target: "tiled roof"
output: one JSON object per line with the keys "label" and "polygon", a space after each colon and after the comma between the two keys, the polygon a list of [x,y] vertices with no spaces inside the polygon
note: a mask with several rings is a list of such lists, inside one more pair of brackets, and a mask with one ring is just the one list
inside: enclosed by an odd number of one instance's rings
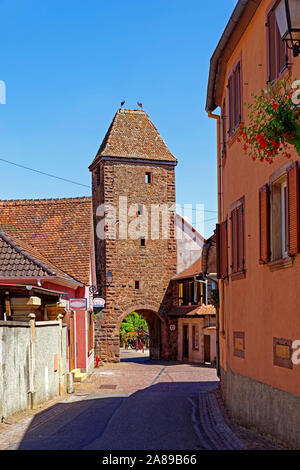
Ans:
{"label": "tiled roof", "polygon": [[202,270],[202,263],[201,256],[199,259],[188,268],[184,271],[178,274],[171,279],[173,280],[177,280],[193,278],[196,275],[201,274]]}
{"label": "tiled roof", "polygon": [[94,160],[90,167],[90,169],[103,157],[115,157],[133,159],[142,159],[160,161],[167,161],[176,163],[177,159],[172,155],[156,128],[145,111],[139,110],[119,109],[116,114],[109,128]]}
{"label": "tiled roof", "polygon": [[210,305],[206,305],[204,304],[200,306],[195,305],[193,306],[186,306],[174,307],[168,315],[170,316],[187,317],[203,315],[214,315],[216,314],[216,310],[214,306],[209,304]]}
{"label": "tiled roof", "polygon": [[76,280],[88,285],[90,277],[90,255],[91,233],[91,198],[87,197],[80,198],[50,199],[0,201],[0,230],[35,249],[45,260]]}
{"label": "tiled roof", "polygon": [[3,232],[0,231],[0,277],[41,277],[58,276],[64,279],[70,280],[71,278],[61,271],[47,260],[36,250],[22,241],[16,239]]}

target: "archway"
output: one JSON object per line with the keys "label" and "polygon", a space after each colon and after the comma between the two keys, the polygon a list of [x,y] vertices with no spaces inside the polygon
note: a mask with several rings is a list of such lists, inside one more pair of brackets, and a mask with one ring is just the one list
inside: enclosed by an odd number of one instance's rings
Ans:
{"label": "archway", "polygon": [[136,308],[131,310],[124,313],[120,317],[116,329],[120,339],[120,328],[123,321],[128,315],[134,312],[136,313],[144,319],[148,327],[149,335],[149,360],[160,360],[162,355],[162,325],[165,320],[160,317],[157,313],[151,310],[143,308]]}

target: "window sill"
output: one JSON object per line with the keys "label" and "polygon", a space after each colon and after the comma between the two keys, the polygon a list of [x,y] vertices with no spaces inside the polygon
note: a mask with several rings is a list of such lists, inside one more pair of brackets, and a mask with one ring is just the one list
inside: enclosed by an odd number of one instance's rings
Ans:
{"label": "window sill", "polygon": [[230,275],[230,279],[233,281],[243,279],[246,277],[246,270],[242,270],[244,271],[237,272]]}
{"label": "window sill", "polygon": [[282,269],[288,268],[293,266],[294,264],[294,258],[292,257],[287,257],[277,260],[273,261],[268,263],[268,268],[269,266],[270,271],[276,271]]}

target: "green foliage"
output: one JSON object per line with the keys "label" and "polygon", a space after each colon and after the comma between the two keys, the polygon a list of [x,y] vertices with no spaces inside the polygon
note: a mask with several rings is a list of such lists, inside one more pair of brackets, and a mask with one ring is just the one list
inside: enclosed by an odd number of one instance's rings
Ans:
{"label": "green foliage", "polygon": [[126,316],[126,317],[121,324],[120,329],[120,337],[125,339],[126,335],[131,332],[141,330],[148,332],[148,327],[147,323],[138,313],[134,312],[133,312]]}

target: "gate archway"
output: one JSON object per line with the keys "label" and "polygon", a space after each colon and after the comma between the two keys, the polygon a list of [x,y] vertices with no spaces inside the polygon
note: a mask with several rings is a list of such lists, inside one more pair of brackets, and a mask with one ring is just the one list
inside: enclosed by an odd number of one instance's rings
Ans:
{"label": "gate archway", "polygon": [[122,322],[130,313],[135,312],[139,314],[146,322],[148,326],[149,330],[149,356],[150,360],[160,360],[162,356],[162,328],[165,321],[158,313],[151,310],[152,309],[142,308],[134,308],[127,311],[121,315],[116,326],[116,332],[119,338],[120,327]]}

